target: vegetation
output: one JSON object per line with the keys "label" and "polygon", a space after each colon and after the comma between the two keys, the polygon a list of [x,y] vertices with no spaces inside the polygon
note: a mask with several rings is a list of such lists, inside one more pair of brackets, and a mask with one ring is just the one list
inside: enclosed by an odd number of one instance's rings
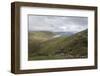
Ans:
{"label": "vegetation", "polygon": [[52,32],[45,31],[33,32],[29,32],[29,38],[28,42],[29,40],[28,44],[29,48],[28,46],[29,49],[28,56],[29,54],[28,59],[31,60],[41,60],[56,59],[67,59],[71,58],[69,59],[73,58],[71,59],[76,58],[87,58],[87,47],[88,45],[87,38],[88,34],[87,36],[87,30],[86,30],[79,32],[70,36],[68,36],[66,35],[55,38],[52,37],[56,35],[56,34]]}

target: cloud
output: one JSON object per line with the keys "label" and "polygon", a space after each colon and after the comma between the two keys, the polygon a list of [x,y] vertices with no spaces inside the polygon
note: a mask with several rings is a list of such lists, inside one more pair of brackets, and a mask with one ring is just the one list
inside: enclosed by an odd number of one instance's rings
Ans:
{"label": "cloud", "polygon": [[46,31],[61,32],[78,32],[83,30],[87,28],[88,24],[88,18],[86,17],[81,17],[67,16],[47,16],[33,15],[29,15],[29,20],[28,18],[29,22],[29,31]]}

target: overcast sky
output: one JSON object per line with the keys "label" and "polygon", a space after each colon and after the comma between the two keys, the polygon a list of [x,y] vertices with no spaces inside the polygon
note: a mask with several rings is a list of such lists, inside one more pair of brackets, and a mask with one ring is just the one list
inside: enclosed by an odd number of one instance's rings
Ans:
{"label": "overcast sky", "polygon": [[67,16],[45,16],[33,15],[29,15],[28,19],[29,23],[28,21],[29,25],[28,26],[29,31],[45,31],[60,32],[77,32],[87,29],[88,25],[88,18],[86,17],[81,17]]}

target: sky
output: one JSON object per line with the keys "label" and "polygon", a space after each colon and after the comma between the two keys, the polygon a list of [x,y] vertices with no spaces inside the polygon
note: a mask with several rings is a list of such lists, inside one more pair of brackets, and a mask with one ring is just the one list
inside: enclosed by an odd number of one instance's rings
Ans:
{"label": "sky", "polygon": [[88,27],[88,17],[82,17],[68,16],[50,16],[36,15],[29,15],[28,18],[28,31],[44,31],[59,32],[74,32],[72,33],[76,32],[74,33],[87,29]]}

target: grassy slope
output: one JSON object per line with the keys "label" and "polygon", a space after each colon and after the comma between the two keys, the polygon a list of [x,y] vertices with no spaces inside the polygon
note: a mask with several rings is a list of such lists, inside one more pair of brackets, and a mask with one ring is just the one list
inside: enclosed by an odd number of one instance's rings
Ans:
{"label": "grassy slope", "polygon": [[87,30],[80,32],[74,35],[69,37],[65,36],[61,37],[46,41],[40,45],[38,47],[37,52],[36,52],[32,54],[31,55],[29,58],[29,60],[36,59],[34,60],[48,59],[52,59],[67,58],[83,58],[87,57]]}
{"label": "grassy slope", "polygon": [[35,32],[29,32],[29,39],[33,41],[35,40],[44,41],[48,40],[48,39],[53,36],[55,35],[51,32],[45,31],[39,31]]}
{"label": "grassy slope", "polygon": [[37,32],[29,32],[28,35],[29,39],[28,37],[28,47],[29,53],[29,57],[33,55],[31,54],[37,54],[37,52],[38,52],[40,48],[40,44],[45,41],[46,41],[52,36],[54,36],[54,34],[50,32],[45,31],[47,32],[45,32],[41,31],[43,32],[39,31],[35,31]]}

